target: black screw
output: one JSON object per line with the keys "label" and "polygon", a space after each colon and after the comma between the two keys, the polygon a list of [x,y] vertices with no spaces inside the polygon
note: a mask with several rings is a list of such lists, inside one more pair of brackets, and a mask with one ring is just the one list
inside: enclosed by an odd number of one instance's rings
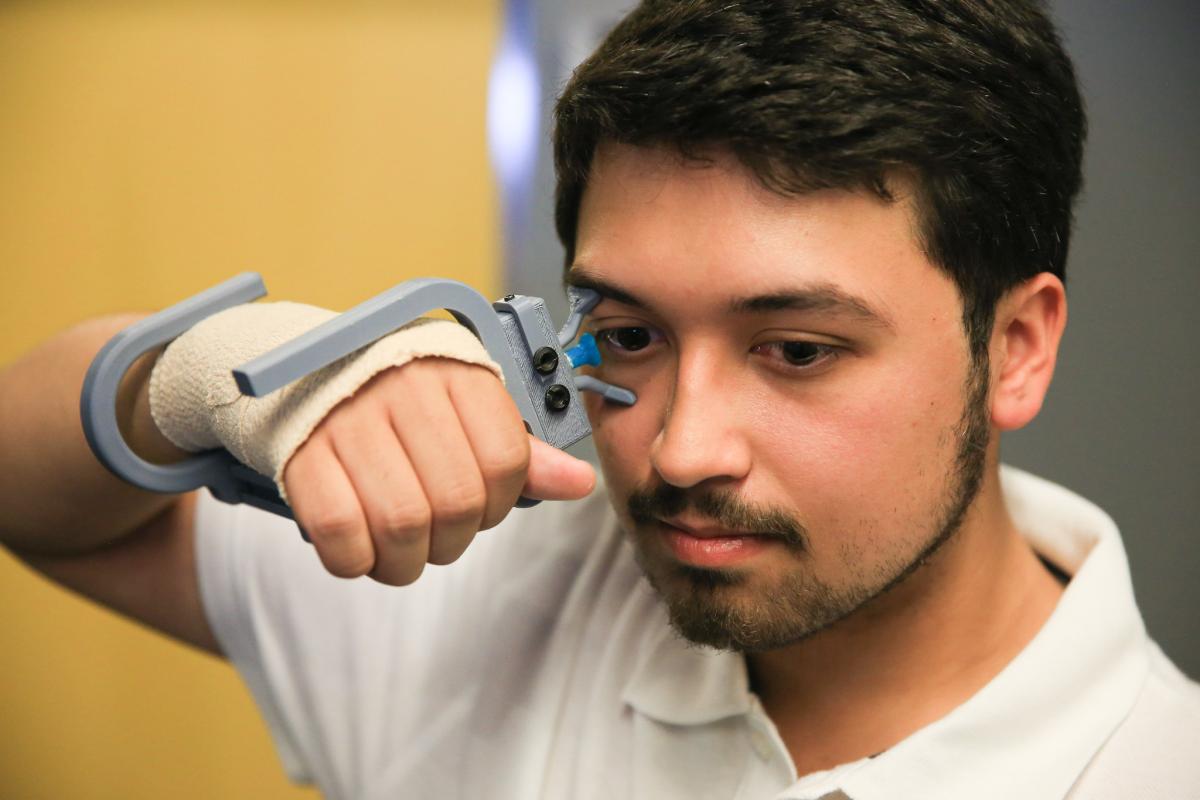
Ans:
{"label": "black screw", "polygon": [[570,394],[568,389],[562,384],[553,384],[545,391],[545,403],[548,408],[553,411],[561,411],[567,408],[570,402]]}
{"label": "black screw", "polygon": [[557,368],[559,362],[558,355],[554,348],[545,346],[538,349],[533,355],[533,361],[536,371],[545,375],[552,374]]}

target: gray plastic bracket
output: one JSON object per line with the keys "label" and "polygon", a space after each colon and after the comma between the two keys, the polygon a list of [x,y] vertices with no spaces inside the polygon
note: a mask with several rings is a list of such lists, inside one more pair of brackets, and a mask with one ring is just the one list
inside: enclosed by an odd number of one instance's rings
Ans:
{"label": "gray plastic bracket", "polygon": [[[493,304],[506,334],[511,351],[528,357],[529,361],[520,374],[526,397],[530,399],[544,434],[539,437],[562,450],[589,435],[591,430],[575,381],[571,364],[560,344],[542,298],[508,294],[504,299]],[[543,374],[534,369],[532,355],[544,347],[553,349],[557,356],[557,365],[553,371]],[[555,385],[566,388],[568,401],[564,407],[557,410],[549,405],[546,399],[548,390]],[[516,396],[515,387],[509,391]]]}
{"label": "gray plastic bracket", "polygon": [[595,290],[570,286],[568,290],[568,296],[570,303],[570,311],[567,319],[558,334],[559,344],[564,347],[575,340],[587,314],[591,312],[602,299],[601,295]]}

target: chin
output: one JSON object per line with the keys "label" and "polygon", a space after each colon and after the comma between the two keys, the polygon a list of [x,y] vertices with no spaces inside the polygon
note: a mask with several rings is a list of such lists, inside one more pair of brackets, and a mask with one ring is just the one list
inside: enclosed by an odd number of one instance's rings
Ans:
{"label": "chin", "polygon": [[815,579],[807,571],[797,568],[781,576],[766,577],[773,571],[748,567],[732,569],[700,568],[682,564],[647,547],[645,541],[635,537],[635,554],[640,567],[666,607],[671,625],[680,636],[692,643],[720,650],[739,652],[759,652],[781,648],[803,641],[852,612],[862,602],[856,595],[836,592]]}

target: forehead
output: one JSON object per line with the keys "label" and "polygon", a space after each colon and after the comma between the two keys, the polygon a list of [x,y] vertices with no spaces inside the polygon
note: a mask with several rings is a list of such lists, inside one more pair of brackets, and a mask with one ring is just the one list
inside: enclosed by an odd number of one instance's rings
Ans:
{"label": "forehead", "polygon": [[864,190],[821,190],[787,198],[767,189],[730,154],[713,150],[702,160],[685,158],[668,147],[641,147],[608,143],[598,147],[580,209],[575,266],[620,285],[639,297],[669,303],[674,298],[691,307],[727,307],[732,298],[763,295],[808,286],[823,286],[860,299],[890,316],[923,297],[957,305],[957,293],[951,281],[929,262],[919,243],[908,185],[897,180],[890,202]]}

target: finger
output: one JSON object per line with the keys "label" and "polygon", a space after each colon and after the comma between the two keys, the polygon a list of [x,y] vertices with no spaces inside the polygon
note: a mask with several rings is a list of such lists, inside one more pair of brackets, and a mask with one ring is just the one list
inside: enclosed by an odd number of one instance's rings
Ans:
{"label": "finger", "polygon": [[327,441],[314,437],[298,450],[285,467],[283,478],[289,502],[297,522],[309,537],[325,569],[336,577],[351,578],[367,574],[374,566],[375,552],[359,501],[350,480]]}
{"label": "finger", "polygon": [[457,559],[466,549],[480,528],[486,502],[486,489],[472,450],[456,411],[446,392],[445,384],[439,380],[413,383],[403,403],[393,403],[390,409],[393,427],[420,481],[431,511],[431,525],[428,562],[434,564],[448,564]]}
{"label": "finger", "polygon": [[336,427],[331,436],[334,449],[344,467],[365,516],[375,554],[374,566],[369,574],[375,580],[394,586],[408,585],[419,577],[428,558],[431,520],[429,505],[412,465],[396,437],[385,408],[376,407],[346,420]]}
{"label": "finger", "polygon": [[473,453],[485,486],[486,503],[479,529],[486,530],[500,523],[514,506],[524,485],[530,457],[529,439],[517,407],[495,376],[482,370],[470,370],[458,376],[450,384],[451,398]]}
{"label": "finger", "polygon": [[525,497],[542,500],[569,500],[583,498],[592,492],[596,482],[596,473],[590,464],[529,435],[531,451],[527,478],[522,493]]}

